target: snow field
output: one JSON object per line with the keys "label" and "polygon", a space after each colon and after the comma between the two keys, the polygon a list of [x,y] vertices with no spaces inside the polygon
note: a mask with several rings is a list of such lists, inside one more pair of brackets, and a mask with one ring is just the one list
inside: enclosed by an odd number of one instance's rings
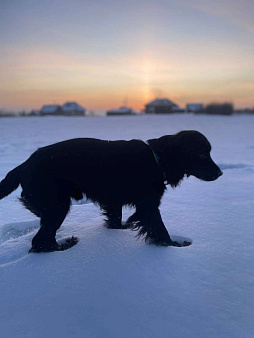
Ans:
{"label": "snow field", "polygon": [[[25,160],[38,147],[74,137],[95,137],[105,139],[124,139],[139,138],[145,140],[186,129],[195,129],[204,133],[212,144],[212,157],[225,173],[216,182],[202,182],[192,177],[183,181],[179,189],[168,189],[164,196],[161,207],[163,220],[173,239],[192,239],[192,245],[184,248],[162,248],[148,245],[135,237],[135,232],[128,230],[109,230],[103,227],[103,219],[97,207],[92,204],[74,205],[57,235],[58,241],[75,234],[79,239],[79,243],[68,251],[43,254],[28,254],[32,238],[38,229],[40,221],[17,201],[20,189],[0,202],[0,319],[1,337],[154,337],[254,337],[254,303],[253,299],[254,285],[254,253],[253,238],[254,204],[253,200],[254,180],[254,157],[253,116],[204,116],[175,114],[168,116],[97,117],[0,118],[0,179],[4,178],[7,172]],[[124,219],[133,211],[125,208]]]}

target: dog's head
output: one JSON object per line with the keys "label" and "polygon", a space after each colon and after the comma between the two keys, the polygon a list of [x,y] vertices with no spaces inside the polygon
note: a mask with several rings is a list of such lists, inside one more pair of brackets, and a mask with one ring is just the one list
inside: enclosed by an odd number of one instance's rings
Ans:
{"label": "dog's head", "polygon": [[211,145],[204,135],[196,131],[182,131],[174,135],[167,135],[157,139],[148,140],[148,143],[157,157],[160,165],[165,174],[167,183],[174,187],[178,185],[185,175],[188,177],[192,175],[204,181],[211,181],[215,180],[222,175],[222,171],[220,169],[213,161],[210,155],[211,149]]}

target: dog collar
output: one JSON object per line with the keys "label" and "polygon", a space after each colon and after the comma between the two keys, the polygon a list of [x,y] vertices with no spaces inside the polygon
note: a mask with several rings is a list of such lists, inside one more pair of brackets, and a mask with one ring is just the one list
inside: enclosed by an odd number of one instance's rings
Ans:
{"label": "dog collar", "polygon": [[166,177],[166,173],[162,170],[160,163],[160,157],[151,149],[157,164],[161,170],[162,171],[163,179],[164,183],[167,184],[168,184]]}
{"label": "dog collar", "polygon": [[153,154],[158,165],[160,165],[160,159],[158,155],[152,150]]}

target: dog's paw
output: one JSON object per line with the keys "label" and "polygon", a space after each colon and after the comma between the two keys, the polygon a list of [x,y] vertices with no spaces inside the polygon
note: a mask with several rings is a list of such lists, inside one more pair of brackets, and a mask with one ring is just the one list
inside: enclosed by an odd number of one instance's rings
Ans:
{"label": "dog's paw", "polygon": [[74,236],[71,237],[66,239],[65,238],[65,242],[59,244],[58,247],[57,251],[63,251],[68,249],[72,247],[78,243],[78,238]]}
{"label": "dog's paw", "polygon": [[191,245],[192,243],[189,239],[187,240],[181,240],[180,237],[178,241],[170,239],[157,241],[153,239],[150,238],[148,241],[149,244],[151,244],[159,246],[165,246],[182,247],[186,247]]}
{"label": "dog's paw", "polygon": [[36,253],[51,252],[58,251],[59,249],[59,245],[56,245],[52,246],[47,246],[43,247],[39,246],[41,247],[32,246],[32,247],[29,251],[28,253]]}
{"label": "dog's paw", "polygon": [[73,236],[72,237],[65,239],[64,239],[63,243],[47,246],[38,246],[40,247],[33,246],[29,251],[29,253],[38,253],[47,252],[62,251],[66,250],[72,247],[78,243],[78,238]]}
{"label": "dog's paw", "polygon": [[171,235],[170,237],[174,244],[173,245],[173,246],[178,247],[186,247],[191,245],[192,243],[192,239],[188,238],[189,237],[184,237],[175,235]]}
{"label": "dog's paw", "polygon": [[169,239],[170,240],[160,240],[152,238],[148,238],[147,237],[146,242],[151,245],[162,246],[177,246],[177,242],[173,242],[173,241]]}
{"label": "dog's paw", "polygon": [[192,244],[192,242],[186,241],[182,242],[182,243],[174,241],[173,241],[171,246],[180,247],[184,247],[188,246]]}

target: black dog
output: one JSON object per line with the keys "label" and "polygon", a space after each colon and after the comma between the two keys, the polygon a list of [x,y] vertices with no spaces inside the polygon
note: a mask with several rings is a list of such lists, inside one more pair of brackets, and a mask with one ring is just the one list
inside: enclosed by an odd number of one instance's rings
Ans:
{"label": "black dog", "polygon": [[[210,156],[211,147],[207,139],[200,133],[196,131],[183,131],[175,135],[169,135],[156,139],[151,139],[146,143],[140,140],[122,141],[105,141],[96,139],[84,138],[68,140],[38,149],[28,160],[7,174],[6,178],[0,183],[0,199],[11,193],[21,184],[23,190],[20,199],[24,206],[36,215],[41,218],[41,228],[32,240],[32,252],[44,252],[67,249],[77,243],[77,238],[73,237],[60,246],[55,239],[56,232],[64,220],[70,208],[72,198],[76,200],[82,199],[84,195],[89,199],[100,206],[106,218],[107,228],[116,229],[130,228],[139,230],[139,234],[151,243],[166,246],[181,246],[176,242],[172,241],[165,227],[160,214],[159,205],[167,184],[176,187],[185,176],[193,175],[204,181],[213,181],[223,174],[219,168],[212,160]],[[126,226],[122,226],[122,209],[124,205],[136,206],[136,212],[126,221]],[[182,245],[190,245],[186,242]]]}

